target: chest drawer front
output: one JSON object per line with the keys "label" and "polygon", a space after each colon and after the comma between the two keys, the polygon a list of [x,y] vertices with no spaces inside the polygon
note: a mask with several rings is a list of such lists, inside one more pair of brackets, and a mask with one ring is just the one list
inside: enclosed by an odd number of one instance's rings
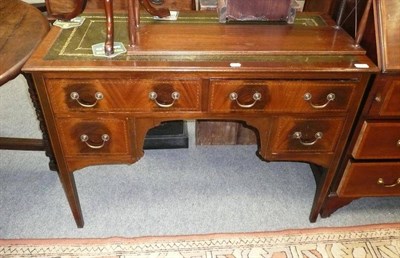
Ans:
{"label": "chest drawer front", "polygon": [[375,98],[372,104],[371,108],[369,112],[371,115],[392,116],[400,117],[400,75],[395,76],[379,75],[374,84],[374,87],[377,87],[377,90],[375,94]]}
{"label": "chest drawer front", "polygon": [[278,118],[278,121],[272,143],[272,150],[274,153],[291,152],[332,152],[334,149],[341,133],[344,122],[343,118],[314,119],[287,117]]}
{"label": "chest drawer front", "polygon": [[294,80],[286,81],[280,80],[211,80],[210,110],[220,112],[244,111],[291,112],[312,112],[335,111],[341,112],[347,110],[356,84],[349,82],[320,81]]}
{"label": "chest drawer front", "polygon": [[104,118],[106,119],[89,119],[67,118],[59,118],[57,121],[57,127],[62,145],[66,157],[80,155],[121,155],[129,153],[129,143],[127,129],[127,121],[120,119]]}
{"label": "chest drawer front", "polygon": [[354,197],[377,196],[387,196],[400,195],[400,162],[368,163],[359,163],[350,161],[347,166],[342,180],[339,186],[338,191],[339,197]]}
{"label": "chest drawer front", "polygon": [[400,122],[371,122],[365,121],[354,148],[352,154],[355,159],[400,159]]}
{"label": "chest drawer front", "polygon": [[179,110],[192,111],[200,109],[200,98],[201,80],[163,80],[141,79],[47,79],[46,83],[49,93],[52,106],[56,112],[85,111],[96,111],[100,112],[105,111],[126,112],[124,111],[134,112],[157,111]]}

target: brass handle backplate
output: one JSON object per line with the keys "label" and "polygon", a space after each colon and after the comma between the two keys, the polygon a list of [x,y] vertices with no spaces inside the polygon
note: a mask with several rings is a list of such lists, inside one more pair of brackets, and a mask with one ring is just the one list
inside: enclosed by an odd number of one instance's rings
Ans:
{"label": "brass handle backplate", "polygon": [[104,98],[103,94],[101,92],[97,92],[96,91],[95,96],[96,101],[91,104],[86,104],[80,101],[80,98],[79,93],[75,92],[71,92],[70,97],[71,99],[76,101],[79,105],[86,108],[90,108],[96,106],[98,102]]}
{"label": "brass handle backplate", "polygon": [[382,185],[384,187],[388,188],[392,188],[398,186],[400,186],[400,178],[397,178],[396,182],[392,184],[385,184],[385,182],[383,178],[379,178],[377,182],[378,185]]}
{"label": "brass handle backplate", "polygon": [[330,102],[335,100],[336,96],[334,93],[330,93],[326,96],[327,102],[323,103],[325,104],[319,105],[314,104],[311,102],[312,96],[312,94],[307,92],[307,93],[304,94],[303,99],[309,103],[311,107],[313,107],[315,109],[322,109],[326,107]]}
{"label": "brass handle backplate", "polygon": [[95,149],[99,149],[103,148],[106,142],[110,140],[110,136],[108,134],[104,134],[101,136],[102,142],[103,140],[102,144],[98,145],[93,145],[88,142],[89,140],[89,136],[85,134],[83,134],[80,136],[80,140],[86,144],[89,148]]}
{"label": "brass handle backplate", "polygon": [[241,107],[242,108],[250,108],[254,106],[257,102],[257,101],[261,100],[262,96],[261,93],[257,92],[254,93],[252,97],[254,101],[252,103],[248,104],[243,104],[239,102],[238,98],[238,94],[235,92],[231,92],[233,93],[230,93],[229,97],[231,101],[236,101],[237,105]]}
{"label": "brass handle backplate", "polygon": [[315,139],[314,141],[308,142],[304,141],[302,138],[302,133],[300,132],[296,132],[291,136],[295,139],[298,139],[301,144],[305,146],[311,146],[317,143],[318,140],[322,139],[323,135],[323,133],[322,132],[318,132],[314,135]]}
{"label": "brass handle backplate", "polygon": [[157,97],[158,97],[157,93],[153,91],[149,93],[149,99],[154,101],[159,107],[163,108],[167,108],[172,107],[175,103],[180,97],[180,93],[175,91],[171,94],[172,102],[168,104],[163,104],[159,102],[158,103]]}

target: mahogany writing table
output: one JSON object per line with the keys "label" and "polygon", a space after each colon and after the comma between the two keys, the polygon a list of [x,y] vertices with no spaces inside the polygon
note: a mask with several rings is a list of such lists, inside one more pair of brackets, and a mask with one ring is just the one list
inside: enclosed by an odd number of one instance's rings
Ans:
{"label": "mahogany writing table", "polygon": [[[79,28],[64,31],[54,26],[23,69],[33,75],[58,167],[61,180],[78,228],[84,224],[73,172],[86,166],[103,164],[134,163],[143,156],[143,142],[147,131],[165,121],[195,119],[243,121],[258,132],[258,156],[269,161],[303,161],[313,165],[317,188],[310,216],[310,222],[316,220],[327,194],[369,78],[377,69],[365,55],[365,51],[353,45],[353,39],[341,29],[335,29],[331,20],[317,14],[305,13],[298,16],[294,25],[272,24],[219,24],[217,14],[209,13],[181,12],[179,19],[171,22],[155,21],[149,16],[141,17],[141,26],[137,34],[138,43],[133,52],[110,59],[91,55],[91,45],[103,41],[105,28],[104,16],[87,13],[85,23]],[[128,44],[126,16],[115,15],[114,19],[115,27],[115,40]]]}

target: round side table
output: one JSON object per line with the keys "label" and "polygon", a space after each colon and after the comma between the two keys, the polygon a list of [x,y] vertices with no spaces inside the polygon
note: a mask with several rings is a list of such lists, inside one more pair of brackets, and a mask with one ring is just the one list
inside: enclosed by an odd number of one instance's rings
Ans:
{"label": "round side table", "polygon": [[[47,33],[49,29],[49,23],[45,16],[36,8],[29,4],[19,0],[0,0],[0,86],[13,79],[21,73],[21,69],[36,47],[41,41]],[[19,150],[49,150],[42,139],[33,139],[0,137],[0,149]],[[41,116],[41,112],[39,106],[35,100],[36,99],[32,79],[29,75],[25,74],[24,75],[28,83],[30,95],[35,107],[39,120]],[[45,135],[45,128],[41,120],[41,130]]]}

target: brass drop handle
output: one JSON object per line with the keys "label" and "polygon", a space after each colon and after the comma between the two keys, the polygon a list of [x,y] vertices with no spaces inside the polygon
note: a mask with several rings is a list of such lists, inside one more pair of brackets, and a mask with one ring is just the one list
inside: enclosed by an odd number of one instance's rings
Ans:
{"label": "brass drop handle", "polygon": [[90,108],[96,106],[98,102],[104,98],[103,94],[100,92],[96,92],[95,95],[95,99],[96,99],[94,103],[90,104],[86,104],[80,101],[80,97],[78,93],[76,92],[71,92],[70,97],[71,99],[76,101],[77,103],[83,107],[88,108]]}
{"label": "brass drop handle", "polygon": [[89,147],[93,149],[99,149],[103,148],[106,142],[110,140],[110,136],[108,134],[104,134],[101,136],[102,142],[103,140],[102,144],[98,145],[93,145],[88,142],[89,140],[89,136],[85,134],[83,134],[80,136],[80,140],[86,144]]}
{"label": "brass drop handle", "polygon": [[153,91],[149,93],[149,99],[154,101],[159,107],[163,108],[167,108],[172,107],[175,103],[180,97],[180,93],[175,91],[171,94],[172,102],[169,104],[163,104],[157,101],[157,97],[158,97],[157,93]]}
{"label": "brass drop handle", "polygon": [[241,107],[242,108],[250,108],[254,106],[262,97],[261,93],[257,92],[254,93],[252,97],[253,97],[254,102],[253,102],[249,104],[241,104],[238,100],[238,94],[235,92],[231,92],[233,93],[230,93],[229,97],[231,100],[232,101],[236,101],[237,105]]}
{"label": "brass drop handle", "polygon": [[150,0],[151,3],[155,5],[160,5],[164,4],[165,1],[163,0]]}
{"label": "brass drop handle", "polygon": [[330,102],[335,100],[336,97],[334,93],[330,93],[326,96],[327,102],[321,105],[316,105],[311,102],[312,96],[312,94],[307,92],[307,93],[304,94],[303,98],[304,100],[309,102],[310,105],[315,109],[322,109],[326,107]]}
{"label": "brass drop handle", "polygon": [[378,185],[382,185],[383,187],[390,188],[396,187],[396,186],[400,185],[400,178],[397,178],[396,182],[392,184],[385,184],[384,180],[383,178],[379,178],[377,182]]}
{"label": "brass drop handle", "polygon": [[311,142],[307,142],[303,141],[302,137],[302,133],[300,132],[296,132],[291,136],[295,139],[298,139],[301,144],[305,146],[311,146],[317,143],[318,140],[322,139],[323,135],[323,133],[321,132],[317,132],[314,137],[315,137],[315,140]]}
{"label": "brass drop handle", "polygon": [[400,148],[400,139],[399,139],[396,144],[396,146]]}

